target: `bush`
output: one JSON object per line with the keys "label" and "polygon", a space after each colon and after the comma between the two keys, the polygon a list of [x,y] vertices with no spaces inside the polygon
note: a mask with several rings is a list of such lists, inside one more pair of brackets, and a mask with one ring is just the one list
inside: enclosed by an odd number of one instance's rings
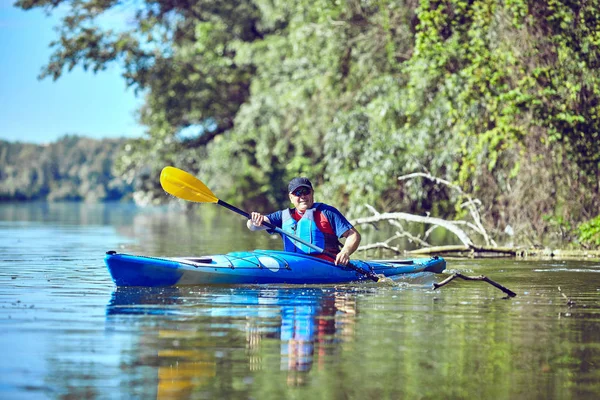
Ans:
{"label": "bush", "polygon": [[584,223],[579,226],[579,241],[585,245],[600,246],[600,214],[598,216],[589,221]]}

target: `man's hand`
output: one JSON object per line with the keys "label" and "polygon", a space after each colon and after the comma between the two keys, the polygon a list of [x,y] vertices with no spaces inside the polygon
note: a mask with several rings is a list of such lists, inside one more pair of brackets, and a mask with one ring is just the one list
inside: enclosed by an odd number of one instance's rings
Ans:
{"label": "man's hand", "polygon": [[267,218],[260,213],[256,212],[252,212],[250,215],[251,217],[247,222],[247,228],[253,231],[268,229],[264,226],[261,224],[264,222],[270,222]]}
{"label": "man's hand", "polygon": [[260,213],[256,212],[252,212],[251,215],[251,221],[254,226],[262,226],[262,224],[264,220],[264,216]]}
{"label": "man's hand", "polygon": [[349,255],[345,251],[341,251],[341,252],[337,254],[335,261],[335,265],[347,265],[350,259]]}
{"label": "man's hand", "polygon": [[354,227],[346,231],[343,236],[346,240],[343,247],[336,257],[335,261],[335,265],[347,265],[350,260],[350,255],[355,252],[359,245],[361,240],[361,237],[359,233]]}

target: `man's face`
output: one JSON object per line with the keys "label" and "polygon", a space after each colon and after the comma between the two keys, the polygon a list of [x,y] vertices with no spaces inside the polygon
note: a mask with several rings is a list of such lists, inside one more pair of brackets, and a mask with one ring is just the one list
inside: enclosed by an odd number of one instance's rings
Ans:
{"label": "man's face", "polygon": [[301,186],[289,194],[290,202],[295,206],[297,210],[303,212],[313,207],[314,201],[313,192],[309,187]]}

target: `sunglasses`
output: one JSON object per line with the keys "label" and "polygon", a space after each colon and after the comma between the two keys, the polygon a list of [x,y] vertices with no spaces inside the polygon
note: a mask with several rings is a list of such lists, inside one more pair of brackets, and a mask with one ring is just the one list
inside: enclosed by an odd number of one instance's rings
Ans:
{"label": "sunglasses", "polygon": [[292,192],[293,195],[299,197],[305,195],[307,195],[311,193],[311,189],[310,189],[307,187],[301,187]]}

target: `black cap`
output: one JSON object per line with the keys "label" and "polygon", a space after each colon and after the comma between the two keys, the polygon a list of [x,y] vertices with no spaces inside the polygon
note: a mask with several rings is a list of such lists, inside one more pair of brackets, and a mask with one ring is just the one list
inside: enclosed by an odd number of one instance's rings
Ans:
{"label": "black cap", "polygon": [[290,193],[294,192],[297,188],[302,187],[307,187],[312,190],[313,188],[311,183],[309,179],[305,177],[296,177],[291,180],[288,186],[288,193]]}

